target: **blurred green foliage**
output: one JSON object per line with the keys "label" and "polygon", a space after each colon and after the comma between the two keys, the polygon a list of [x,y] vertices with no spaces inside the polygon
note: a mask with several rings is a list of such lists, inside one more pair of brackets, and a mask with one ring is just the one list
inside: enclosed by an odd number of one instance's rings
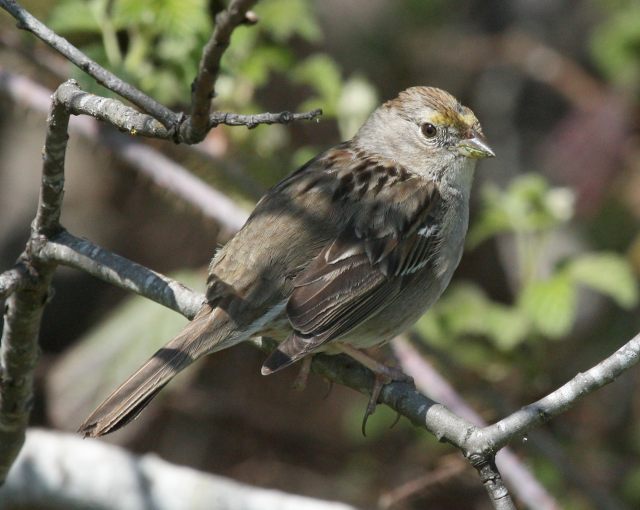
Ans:
{"label": "blurred green foliage", "polygon": [[[346,77],[337,62],[326,53],[308,50],[320,42],[323,37],[310,1],[305,0],[270,0],[254,6],[259,20],[256,26],[236,28],[232,36],[232,41],[221,62],[221,73],[216,84],[214,108],[248,114],[271,109],[260,103],[260,91],[275,79],[283,80],[281,97],[301,97],[305,100],[276,105],[277,110],[306,110],[322,108],[324,120],[335,119],[340,138],[349,139],[378,103],[377,92],[362,75]],[[54,5],[47,22],[58,33],[68,38],[90,57],[161,102],[177,108],[186,108],[190,100],[190,86],[197,72],[201,50],[212,33],[214,13],[209,12],[212,7],[221,8],[223,3],[204,0],[156,0],[149,2],[134,0],[62,0]],[[300,144],[294,148],[287,128],[281,124],[249,130],[220,128],[233,143],[232,147],[246,172],[263,187],[267,187],[315,155],[322,147]],[[100,95],[113,95],[76,68],[75,77],[84,89]],[[197,170],[203,178],[237,197],[238,189],[231,189],[220,172],[212,172]]]}
{"label": "blurred green foliage", "polygon": [[[543,276],[540,261],[546,259],[545,252],[549,247],[549,239],[556,230],[566,225],[573,216],[573,195],[569,189],[552,187],[541,175],[522,175],[512,181],[504,190],[489,184],[482,192],[482,206],[468,236],[468,247],[472,249],[490,238],[508,236],[514,244],[515,265],[518,270],[512,303],[506,304],[493,301],[475,284],[468,282],[454,284],[443,297],[418,323],[418,330],[432,344],[455,352],[454,356],[468,366],[481,367],[485,364],[487,373],[496,374],[493,348],[507,352],[526,342],[562,339],[569,334],[577,319],[577,304],[579,288],[583,286],[610,298],[623,308],[630,309],[638,303],[637,283],[629,262],[621,255],[611,252],[580,253],[559,261]],[[463,340],[479,337],[488,341],[471,343]],[[498,373],[507,374],[505,368]]]}
{"label": "blurred green foliage", "polygon": [[640,80],[640,4],[634,0],[602,0],[600,3],[606,15],[603,22],[593,35],[591,39],[592,54],[596,63],[608,79],[615,84],[631,88],[636,93],[640,93],[640,88],[638,84]]}
{"label": "blurred green foliage", "polygon": [[[135,0],[62,0],[53,6],[48,21],[49,26],[60,34],[73,39],[76,44],[99,63],[164,103],[187,105],[190,98],[190,85],[196,74],[202,48],[212,33],[213,23],[207,0],[157,0],[146,2]],[[354,88],[365,93],[361,96],[370,100],[357,102],[360,107],[356,112],[353,107],[345,113],[361,118],[373,109],[377,101],[373,88],[361,77],[346,81],[338,64],[328,54],[316,53],[294,59],[295,43],[317,44],[323,37],[310,2],[303,0],[271,0],[258,3],[254,9],[260,21],[255,27],[240,27],[233,33],[233,41],[223,57],[221,77],[216,87],[217,105],[247,114],[262,111],[255,98],[256,89],[266,85],[275,72],[285,76],[294,84],[304,86],[312,95],[300,105],[283,105],[288,108],[312,109],[322,107],[326,116],[332,117],[338,114],[344,88],[352,97]],[[77,77],[85,88],[101,94],[108,94],[81,71],[77,71]]]}

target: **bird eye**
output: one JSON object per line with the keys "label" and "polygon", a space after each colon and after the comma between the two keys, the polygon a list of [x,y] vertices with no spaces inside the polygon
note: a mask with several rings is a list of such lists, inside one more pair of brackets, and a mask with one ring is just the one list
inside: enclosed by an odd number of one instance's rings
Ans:
{"label": "bird eye", "polygon": [[437,130],[435,126],[433,124],[429,123],[423,123],[421,127],[421,131],[423,135],[427,138],[432,138],[437,134]]}

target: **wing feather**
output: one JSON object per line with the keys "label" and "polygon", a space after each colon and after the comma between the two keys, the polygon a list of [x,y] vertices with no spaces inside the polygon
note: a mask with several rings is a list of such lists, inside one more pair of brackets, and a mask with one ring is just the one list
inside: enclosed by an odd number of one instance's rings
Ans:
{"label": "wing feather", "polygon": [[326,342],[342,337],[378,313],[400,293],[408,278],[429,264],[432,259],[439,237],[437,216],[440,197],[433,182],[400,169],[381,168],[390,172],[384,179],[385,187],[376,186],[374,174],[360,163],[358,169],[368,173],[369,181],[358,178],[357,174],[347,178],[344,171],[336,172],[336,189],[333,194],[334,200],[341,200],[340,211],[354,211],[340,233],[296,276],[286,310],[288,318],[294,331],[266,361],[263,370],[267,373],[280,369],[317,349]]}

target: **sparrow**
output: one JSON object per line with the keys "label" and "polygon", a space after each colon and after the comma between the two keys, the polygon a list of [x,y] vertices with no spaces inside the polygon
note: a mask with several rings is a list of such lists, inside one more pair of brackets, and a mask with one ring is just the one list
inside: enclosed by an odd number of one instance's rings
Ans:
{"label": "sparrow", "polygon": [[362,355],[360,350],[383,344],[412,325],[441,296],[461,258],[469,217],[469,201],[476,160],[494,156],[474,113],[442,89],[421,86],[409,88],[376,109],[352,139],[324,151],[273,187],[258,203],[242,229],[215,255],[209,267],[205,302],[192,321],[107,398],[81,425],[78,432],[94,438],[114,431],[131,421],[176,374],[199,358],[260,335],[282,341],[263,363],[262,374],[271,374],[317,352],[346,352],[387,377],[392,373]]}

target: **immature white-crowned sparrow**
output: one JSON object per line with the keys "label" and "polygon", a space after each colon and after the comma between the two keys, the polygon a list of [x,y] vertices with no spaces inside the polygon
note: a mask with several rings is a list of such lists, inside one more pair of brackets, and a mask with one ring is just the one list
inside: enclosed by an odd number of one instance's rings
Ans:
{"label": "immature white-crowned sparrow", "polygon": [[317,351],[348,351],[383,344],[413,324],[442,294],[461,258],[468,221],[469,197],[476,159],[493,156],[474,114],[443,89],[416,86],[378,107],[352,139],[323,152],[271,189],[257,205],[244,227],[214,256],[209,269],[207,301],[190,324],[117,389],[82,424],[79,431],[88,436],[100,436],[120,428],[134,418],[175,375],[199,357],[229,347],[255,336],[267,336],[284,340],[263,364],[262,373],[267,375]]}

